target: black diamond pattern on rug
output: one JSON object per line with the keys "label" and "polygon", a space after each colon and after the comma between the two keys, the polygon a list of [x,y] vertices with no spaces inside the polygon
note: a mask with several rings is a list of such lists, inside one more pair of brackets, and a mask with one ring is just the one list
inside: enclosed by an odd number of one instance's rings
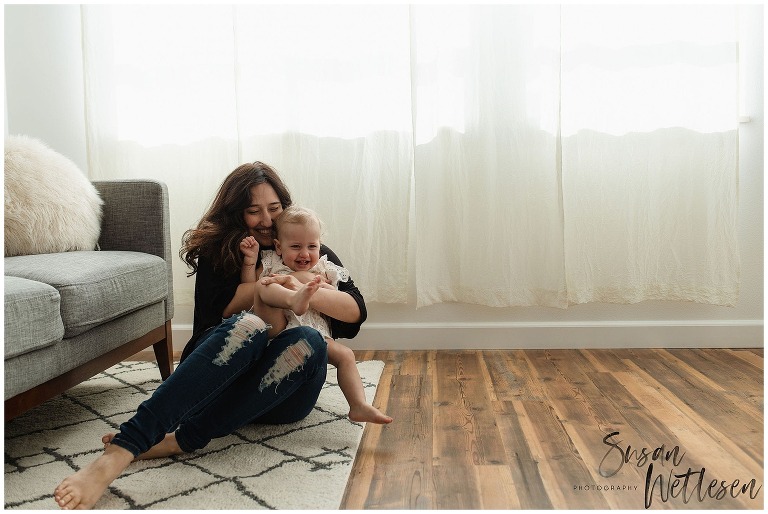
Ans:
{"label": "black diamond pattern on rug", "polygon": [[[284,425],[250,425],[224,438],[212,441],[208,447],[193,454],[135,462],[113,483],[97,505],[98,509],[338,509],[362,434],[363,425],[347,419],[348,406],[338,386],[335,367],[329,366],[326,383],[313,412],[301,422]],[[57,509],[51,494],[59,482],[94,459],[102,451],[101,436],[116,430],[160,383],[159,372],[154,362],[123,362],[5,424],[5,465],[4,504],[6,509]],[[358,362],[368,401],[372,403],[383,366],[381,361]]]}

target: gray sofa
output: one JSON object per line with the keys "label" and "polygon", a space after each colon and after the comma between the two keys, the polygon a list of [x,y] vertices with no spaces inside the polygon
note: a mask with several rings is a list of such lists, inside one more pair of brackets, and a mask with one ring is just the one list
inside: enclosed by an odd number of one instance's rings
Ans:
{"label": "gray sofa", "polygon": [[166,185],[149,179],[93,182],[103,201],[101,233],[97,250],[8,257],[4,258],[5,418],[10,419],[152,345],[163,380],[171,374],[173,362],[171,328],[173,313],[172,275],[168,195]]}

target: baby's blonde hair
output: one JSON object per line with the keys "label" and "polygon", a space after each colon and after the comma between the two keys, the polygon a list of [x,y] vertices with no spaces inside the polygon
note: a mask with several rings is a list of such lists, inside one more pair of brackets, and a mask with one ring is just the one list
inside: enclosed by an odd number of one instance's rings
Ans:
{"label": "baby's blonde hair", "polygon": [[310,209],[294,205],[291,205],[283,210],[281,214],[276,218],[274,224],[275,234],[275,238],[279,240],[280,229],[286,224],[296,224],[308,226],[314,222],[317,226],[322,236],[323,224],[317,213]]}

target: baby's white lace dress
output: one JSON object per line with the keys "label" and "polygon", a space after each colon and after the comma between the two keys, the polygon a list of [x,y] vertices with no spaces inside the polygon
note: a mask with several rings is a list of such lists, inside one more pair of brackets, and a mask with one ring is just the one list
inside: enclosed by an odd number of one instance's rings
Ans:
{"label": "baby's white lace dress", "polygon": [[[286,309],[284,311],[287,321],[286,329],[301,326],[308,326],[316,329],[325,337],[331,337],[329,325],[326,317],[319,312],[310,308],[305,314],[298,316],[293,311]],[[312,268],[308,271],[329,280],[330,285],[338,289],[338,282],[347,282],[350,278],[350,272],[345,268],[330,262],[324,254]],[[261,255],[263,270],[259,278],[274,274],[287,275],[295,272],[282,262],[281,258],[274,250],[262,250]]]}

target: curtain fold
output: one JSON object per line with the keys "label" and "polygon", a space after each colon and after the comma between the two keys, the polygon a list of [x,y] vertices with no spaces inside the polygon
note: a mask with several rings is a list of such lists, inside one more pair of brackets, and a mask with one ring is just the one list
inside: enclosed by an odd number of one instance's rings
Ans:
{"label": "curtain fold", "polygon": [[[416,249],[416,289],[418,306],[455,301],[497,306],[522,305],[566,306],[567,299],[564,274],[563,224],[557,148],[559,68],[559,8],[555,6],[470,7],[466,6],[419,6],[413,9],[412,37],[415,68],[413,79],[417,92],[414,104],[415,127]],[[456,109],[452,117],[445,116],[449,107]]]}
{"label": "curtain fold", "polygon": [[[172,242],[177,252],[183,232],[197,223],[224,177],[240,163],[260,160],[275,167],[290,188],[295,202],[317,210],[327,227],[322,240],[336,252],[364,290],[368,301],[405,302],[408,291],[407,270],[408,217],[412,155],[407,8],[366,6],[121,6],[83,5],[83,19],[90,177],[94,178],[155,177],[168,183],[172,213]],[[174,267],[174,285],[179,303],[192,304],[195,282],[186,278],[187,269],[181,265]]]}
{"label": "curtain fold", "polygon": [[738,298],[739,262],[736,232],[738,193],[738,84],[737,11],[731,6],[628,6],[574,7],[563,7],[562,53],[562,168],[565,221],[566,274],[569,303],[604,302],[633,303],[646,300],[688,301],[734,306]]}
{"label": "curtain fold", "polygon": [[[276,166],[298,202],[318,211],[327,226],[324,241],[339,254],[369,301],[405,303],[412,294],[418,307],[446,301],[498,306],[560,306],[597,301],[629,303],[654,299],[734,305],[738,298],[739,262],[736,228],[738,200],[738,57],[735,6],[326,5],[144,6],[82,5],[89,175],[93,178],[156,177],[170,186],[173,245],[199,218],[224,176],[242,162],[260,160]],[[173,273],[179,303],[192,303],[194,285],[180,264]],[[416,283],[408,284],[409,268],[415,271]]]}

